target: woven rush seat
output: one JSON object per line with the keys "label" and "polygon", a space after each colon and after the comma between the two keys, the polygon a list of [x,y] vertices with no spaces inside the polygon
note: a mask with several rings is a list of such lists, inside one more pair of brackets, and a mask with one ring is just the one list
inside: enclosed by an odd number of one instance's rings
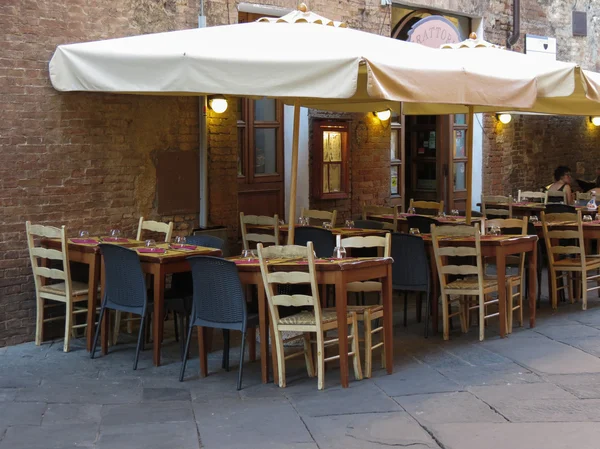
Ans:
{"label": "woven rush seat", "polygon": [[[446,285],[447,289],[475,289],[479,288],[478,279],[476,278],[467,278],[465,279],[457,280],[450,283]],[[483,279],[483,288],[485,289],[495,287],[497,286],[497,281],[490,279]]]}
{"label": "woven rush seat", "polygon": [[[40,292],[50,293],[54,294],[65,295],[65,282],[60,282],[60,283],[45,285],[40,287]],[[87,295],[88,291],[88,284],[81,282],[75,281],[71,281],[72,289],[72,295],[77,296]]]}
{"label": "woven rush seat", "polygon": [[[576,257],[574,258],[567,258],[554,261],[554,267],[560,267],[581,266],[581,257]],[[595,267],[600,268],[600,259],[597,257],[586,256],[585,264],[587,268]]]}
{"label": "woven rush seat", "polygon": [[[360,315],[364,314],[367,309],[373,313],[381,311],[383,311],[383,305],[348,305],[347,308],[348,312],[354,312],[358,315]],[[326,309],[324,310],[328,311],[331,309]],[[330,310],[334,310],[336,309],[332,309]]]}
{"label": "woven rush seat", "polygon": [[364,281],[362,282],[351,282],[346,284],[347,292],[382,292],[382,283],[377,281]]}
{"label": "woven rush seat", "polygon": [[[314,313],[307,311],[303,311],[301,312],[287,317],[281,318],[278,322],[278,324],[283,325],[315,325],[316,323],[315,317]],[[324,323],[336,321],[337,316],[335,311],[322,311],[322,322]]]}

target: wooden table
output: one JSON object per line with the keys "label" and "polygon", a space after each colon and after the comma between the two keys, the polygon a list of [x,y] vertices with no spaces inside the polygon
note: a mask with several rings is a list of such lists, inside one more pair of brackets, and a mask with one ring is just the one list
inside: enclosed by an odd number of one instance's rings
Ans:
{"label": "wooden table", "polygon": [[[391,231],[390,230],[378,229],[349,228],[344,227],[338,227],[330,229],[334,235],[339,235],[344,238],[359,236],[383,236]],[[272,225],[247,225],[247,229],[265,231],[272,233],[274,228]],[[287,235],[289,225],[279,225],[279,232],[283,235]],[[302,226],[296,225],[296,229]]]}
{"label": "wooden table", "polygon": [[[384,311],[384,339],[386,367],[388,374],[393,373],[393,363],[392,278],[391,269],[393,260],[389,258],[349,258],[337,260],[324,259],[328,262],[316,263],[317,283],[322,284],[330,284],[335,285],[336,304],[338,323],[345,323],[347,315],[347,297],[346,284],[350,282],[377,279],[381,279],[383,286],[382,296]],[[268,369],[267,302],[259,266],[257,260],[250,263],[242,262],[237,265],[242,284],[257,285],[258,293],[260,329],[260,343],[262,382],[268,382]],[[340,375],[342,387],[348,387],[348,345],[347,332],[339,332]],[[296,262],[283,263],[278,261],[276,269],[287,270],[307,270],[307,266]],[[272,351],[272,362],[275,382],[278,383],[276,352]]]}
{"label": "wooden table", "polygon": [[[86,335],[86,347],[88,351],[91,351],[94,335],[95,312],[98,304],[97,298],[98,288],[100,280],[101,262],[101,256],[98,244],[98,238],[91,237],[91,240],[96,240],[96,243],[88,244],[78,243],[74,243],[72,238],[68,242],[69,260],[75,262],[87,264],[89,276],[88,283],[88,304],[87,321],[88,329]],[[43,247],[60,250],[61,248],[61,243],[59,239],[42,239],[41,243]],[[133,239],[127,239],[123,238],[116,242],[104,242],[118,244],[124,246],[132,246],[141,245],[144,243]]]}
{"label": "wooden table", "polygon": [[[515,212],[517,216],[528,216],[535,215],[539,217],[541,212],[546,210],[546,205],[542,203],[530,202],[512,202],[513,215]],[[491,203],[486,203],[486,207],[497,209],[508,209],[508,204],[504,203],[489,202]],[[577,206],[576,204],[575,209],[581,210],[583,214],[594,214],[598,211],[594,210],[588,210],[586,206]],[[479,202],[478,204],[480,207],[481,205]]]}
{"label": "wooden table", "polygon": [[[537,266],[537,247],[538,237],[534,235],[518,236],[503,235],[501,236],[481,236],[481,249],[482,257],[494,257],[496,261],[497,273],[499,308],[499,317],[506,316],[507,299],[506,294],[506,256],[531,252],[531,257],[528,266],[528,281],[529,315],[530,327],[535,327]],[[431,234],[422,234],[423,238],[430,254],[430,261],[433,283],[432,319],[434,332],[438,332],[438,310],[439,280],[433,250]],[[457,238],[453,237],[451,241],[460,246],[468,246],[469,242],[474,243],[474,238]],[[500,337],[506,337],[506,323],[505,319],[500,319]]]}
{"label": "wooden table", "polygon": [[[167,249],[166,253],[151,253],[139,254],[142,270],[146,273],[153,275],[154,312],[153,323],[153,361],[156,366],[160,366],[160,354],[164,322],[164,281],[167,274],[190,271],[190,267],[185,258],[196,255],[208,255],[221,256],[222,252],[218,249],[198,246],[195,250],[175,250]],[[75,243],[69,240],[69,260],[88,264],[90,272],[88,302],[88,318],[87,347],[90,352],[94,334],[95,313],[97,306],[97,292],[99,281],[104,279],[101,267],[101,254],[98,245],[98,238],[91,238],[96,240],[96,243],[88,244]],[[105,241],[102,243],[112,243],[132,248],[143,247],[144,242],[131,239],[125,239],[121,242],[109,242]],[[104,355],[107,351],[109,318],[103,322],[102,337],[102,351]],[[53,239],[43,239],[42,244],[50,248],[60,248],[60,241]],[[157,247],[166,249],[169,244],[159,244]]]}
{"label": "wooden table", "polygon": [[[463,216],[448,216],[444,217],[430,216],[426,217],[432,218],[445,225],[466,225],[466,218]],[[397,232],[408,233],[409,230],[407,216],[416,214],[402,213],[398,215],[397,224]],[[374,214],[367,217],[368,219],[392,223],[394,217],[390,214]],[[482,217],[472,217],[472,223],[480,222]]]}

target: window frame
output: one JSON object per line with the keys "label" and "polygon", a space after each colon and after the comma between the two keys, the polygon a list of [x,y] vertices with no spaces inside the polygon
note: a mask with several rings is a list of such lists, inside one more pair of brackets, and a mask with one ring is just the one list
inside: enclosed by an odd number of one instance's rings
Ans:
{"label": "window frame", "polygon": [[[350,139],[351,139],[349,121],[343,120],[316,119],[312,122],[313,140],[312,187],[313,197],[323,200],[334,199],[342,199],[349,198],[350,194],[349,173]],[[342,141],[340,171],[340,192],[323,192],[323,185],[324,177],[323,175],[324,167],[332,164],[323,162],[323,133],[326,131],[339,131],[346,134],[342,137]]]}
{"label": "window frame", "polygon": [[[452,187],[453,192],[466,192],[467,188],[466,171],[467,173],[469,163],[468,158],[467,139],[468,127],[468,118],[466,114],[454,114],[452,117],[451,140],[452,140]],[[465,169],[465,189],[456,189],[456,183],[454,175],[454,169],[457,163],[464,163]],[[465,149],[464,156],[460,157],[456,157],[456,142],[455,131],[462,130],[465,132]],[[465,124],[456,124],[456,115],[465,115]]]}

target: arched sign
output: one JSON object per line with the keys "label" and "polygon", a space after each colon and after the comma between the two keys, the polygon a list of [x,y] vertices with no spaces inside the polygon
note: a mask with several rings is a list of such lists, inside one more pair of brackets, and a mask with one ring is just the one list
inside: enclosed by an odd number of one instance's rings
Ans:
{"label": "arched sign", "polygon": [[460,32],[449,20],[442,16],[433,15],[422,19],[415,23],[408,32],[408,41],[434,48],[438,48],[442,45],[448,43],[457,43],[461,41]]}

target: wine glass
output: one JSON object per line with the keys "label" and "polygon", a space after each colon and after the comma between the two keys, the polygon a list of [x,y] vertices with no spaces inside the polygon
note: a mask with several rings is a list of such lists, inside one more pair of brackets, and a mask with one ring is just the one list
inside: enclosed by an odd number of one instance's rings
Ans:
{"label": "wine glass", "polygon": [[121,235],[121,230],[117,228],[114,228],[109,231],[109,236],[113,239],[119,239]]}
{"label": "wine glass", "polygon": [[153,239],[149,239],[145,241],[145,247],[150,248],[155,248],[156,246],[156,241]]}
{"label": "wine glass", "polygon": [[281,218],[278,222],[278,226],[285,226],[285,221],[282,219]]}
{"label": "wine glass", "polygon": [[459,210],[455,209],[452,209],[451,211],[451,215],[457,217],[455,216],[459,216]]}
{"label": "wine glass", "polygon": [[327,230],[331,230],[333,227],[332,223],[328,221],[324,221],[322,227]]}
{"label": "wine glass", "polygon": [[409,234],[414,235],[420,235],[420,229],[418,228],[410,228],[409,230]]}
{"label": "wine glass", "polygon": [[598,214],[595,214],[594,221],[600,221],[600,213],[596,213]]}
{"label": "wine glass", "polygon": [[184,245],[186,242],[186,237],[184,236],[176,236],[174,240],[176,244],[180,245]]}
{"label": "wine glass", "polygon": [[354,221],[350,219],[349,219],[345,221],[345,227],[348,228],[354,228]]}
{"label": "wine glass", "polygon": [[446,216],[445,212],[443,211],[439,212],[438,211],[437,217],[440,218],[445,218]]}
{"label": "wine glass", "polygon": [[333,258],[340,259],[341,259],[345,258],[347,254],[346,249],[342,246],[336,247],[338,246],[336,246],[333,251]]}
{"label": "wine glass", "polygon": [[589,215],[584,215],[582,219],[583,222],[592,222],[593,220],[591,216]]}
{"label": "wine glass", "polygon": [[489,235],[496,236],[502,235],[501,234],[501,230],[500,226],[496,225],[491,225],[489,229]]}
{"label": "wine glass", "polygon": [[416,209],[413,207],[409,207],[407,211],[408,214],[416,214]]}
{"label": "wine glass", "polygon": [[245,249],[243,250],[242,251],[242,255],[241,253],[242,258],[249,260],[255,259],[256,257],[256,255],[254,251],[249,249]]}
{"label": "wine glass", "polygon": [[529,218],[529,222],[534,223],[538,222],[539,220],[537,216],[535,215],[531,215]]}
{"label": "wine glass", "polygon": [[89,232],[86,230],[80,230],[79,233],[79,237],[83,239],[88,239],[89,237]]}

